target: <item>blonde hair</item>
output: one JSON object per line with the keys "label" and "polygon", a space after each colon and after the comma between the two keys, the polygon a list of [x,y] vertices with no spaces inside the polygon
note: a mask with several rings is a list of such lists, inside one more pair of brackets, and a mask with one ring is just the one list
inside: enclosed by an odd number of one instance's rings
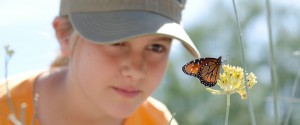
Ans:
{"label": "blonde hair", "polygon": [[[71,34],[69,39],[69,43],[70,43],[72,48],[71,52],[71,56],[73,55],[77,42],[79,38],[79,33],[75,30],[73,30],[73,28],[70,22],[68,17],[66,16],[61,16],[63,17],[58,17],[64,20],[66,22],[64,22],[66,27],[63,27],[62,31],[63,30],[67,33]],[[69,63],[69,57],[67,57],[63,56],[60,52],[53,61],[50,66],[50,68],[55,68],[67,66]]]}

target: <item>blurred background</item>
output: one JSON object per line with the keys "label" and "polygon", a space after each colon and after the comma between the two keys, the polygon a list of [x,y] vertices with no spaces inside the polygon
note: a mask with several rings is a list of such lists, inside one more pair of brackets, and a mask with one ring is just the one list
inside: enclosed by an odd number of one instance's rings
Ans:
{"label": "blurred background", "polygon": [[[276,64],[279,100],[278,101],[279,121],[282,125],[288,115],[288,108],[292,107],[289,119],[289,125],[298,125],[300,122],[300,87],[296,85],[300,82],[297,78],[300,74],[300,58],[299,54],[300,46],[300,6],[299,1],[293,0],[271,0],[272,12],[272,23],[275,54],[276,62],[270,62],[270,54],[266,15],[266,4],[264,0],[236,0],[238,12],[240,18],[245,50],[246,71],[255,73],[258,83],[249,91],[256,119],[258,125],[270,124],[274,124],[273,92],[271,80],[270,68],[272,63]],[[51,23],[54,17],[58,14],[59,0],[0,0],[0,43],[1,47],[8,44],[16,51],[9,64],[9,75],[14,76],[24,72],[47,68],[58,52],[58,48]],[[195,78],[184,74],[181,69],[182,66],[193,59],[179,43],[175,43],[172,49],[168,71],[160,86],[153,96],[166,103],[170,111],[176,113],[175,119],[182,125],[209,125],[224,124],[226,105],[226,95],[215,96],[206,91],[204,86]],[[226,63],[237,66],[243,66],[242,61],[242,57],[237,27],[235,19],[232,1],[228,0],[188,0],[186,7],[183,13],[183,24],[203,57],[217,57],[222,56]],[[236,125],[244,124],[248,125],[251,124],[246,101],[241,100],[240,96],[236,94],[231,96],[231,103],[229,119],[229,124]],[[4,49],[0,50],[0,78],[4,79]],[[295,95],[292,99],[293,91],[295,91]]]}

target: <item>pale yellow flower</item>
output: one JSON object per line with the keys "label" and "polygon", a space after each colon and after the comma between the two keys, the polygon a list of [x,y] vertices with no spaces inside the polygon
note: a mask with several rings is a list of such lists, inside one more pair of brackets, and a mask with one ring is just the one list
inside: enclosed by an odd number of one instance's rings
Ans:
{"label": "pale yellow flower", "polygon": [[[220,76],[217,82],[217,83],[221,89],[222,90],[218,90],[210,88],[206,88],[207,90],[213,94],[219,95],[222,94],[232,94],[236,93],[240,94],[241,98],[244,100],[248,99],[247,98],[247,95],[245,86],[244,73],[243,69],[240,67],[233,66],[229,65],[223,65],[222,68],[223,68],[223,72]],[[256,78],[256,77],[252,72],[249,74],[247,74],[247,84],[249,88],[251,88],[257,83]]]}

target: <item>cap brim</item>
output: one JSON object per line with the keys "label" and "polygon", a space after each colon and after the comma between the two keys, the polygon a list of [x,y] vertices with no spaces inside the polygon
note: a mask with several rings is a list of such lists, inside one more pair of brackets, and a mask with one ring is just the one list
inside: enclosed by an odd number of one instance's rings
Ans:
{"label": "cap brim", "polygon": [[113,12],[89,13],[70,13],[70,19],[72,24],[82,37],[91,41],[98,44],[110,44],[117,43],[124,40],[143,35],[155,34],[159,34],[163,35],[180,40],[190,53],[196,58],[200,58],[200,54],[191,40],[181,25],[166,17],[153,13],[149,12],[137,11],[117,11]]}

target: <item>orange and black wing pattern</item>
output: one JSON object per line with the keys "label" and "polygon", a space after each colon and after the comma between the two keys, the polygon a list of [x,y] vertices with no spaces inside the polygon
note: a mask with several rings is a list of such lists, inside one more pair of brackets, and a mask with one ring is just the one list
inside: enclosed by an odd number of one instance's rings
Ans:
{"label": "orange and black wing pattern", "polygon": [[186,64],[182,67],[183,72],[187,74],[198,78],[203,85],[211,87],[215,85],[216,84],[219,77],[220,68],[222,64],[221,57],[217,58],[213,58],[207,57],[209,58],[200,58],[192,61]]}

